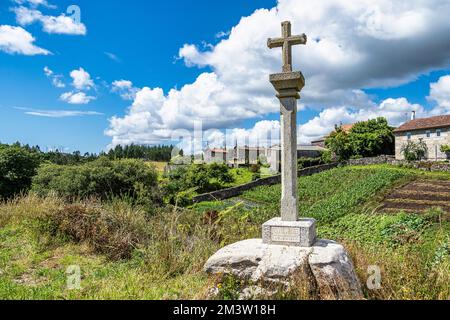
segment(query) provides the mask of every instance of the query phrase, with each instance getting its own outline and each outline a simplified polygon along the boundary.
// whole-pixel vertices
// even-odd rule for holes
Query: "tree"
[[[348,159],[352,157],[373,157],[384,154],[394,154],[395,146],[395,137],[393,132],[394,128],[390,127],[386,119],[383,117],[363,122],[359,122],[355,124],[348,134],[340,127],[336,127],[336,129],[329,137],[326,141],[326,145],[336,156],[340,161]]]
[[[40,158],[38,153],[26,150],[16,144],[12,146],[0,145],[0,198],[9,198],[21,192],[30,189],[32,178],[35,174],[40,163]]]
[[[336,130],[328,137],[326,141],[326,145],[337,157],[341,161],[348,160],[352,156],[352,152],[349,140],[348,134],[340,127],[336,127]]]
[[[401,151],[407,161],[419,161],[425,159],[428,152],[428,148],[426,144],[423,140],[424,139],[420,139],[418,142],[410,141],[409,141],[402,147]]]
[[[355,123],[348,136],[350,147],[352,151],[352,156],[365,157],[373,157],[381,155],[394,154],[395,148],[395,137],[393,132],[394,128],[390,127],[386,119],[384,118],[378,118],[367,121]]]

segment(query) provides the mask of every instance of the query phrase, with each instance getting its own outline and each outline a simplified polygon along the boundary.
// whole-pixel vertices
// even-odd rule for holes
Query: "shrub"
[[[17,146],[10,146],[0,145],[0,198],[9,198],[21,192],[30,189],[32,178],[36,173],[40,161],[39,156],[37,153],[26,150]]]
[[[249,171],[252,173],[259,173],[261,168],[261,165],[257,164],[253,164],[249,167]]]
[[[333,162],[333,153],[329,150],[322,152],[321,157],[321,162],[327,164]]]
[[[445,153],[448,159],[450,159],[450,145],[442,145],[440,149],[441,149],[441,152]]]
[[[323,164],[323,162],[321,158],[320,157],[318,158],[299,158],[298,161],[298,165],[299,169],[313,167],[313,166],[317,166]]]
[[[68,199],[95,197],[102,199],[110,199],[116,197],[125,197],[130,199],[135,203],[150,206],[155,203],[160,203],[160,195],[157,184],[157,175],[154,169],[148,166],[141,160],[119,160],[113,161],[106,158],[102,158],[86,164],[73,166],[62,166],[51,164],[46,164],[39,168],[38,173],[33,180],[33,185],[32,190],[41,195],[46,195],[53,192]]]
[[[234,181],[234,178],[227,166],[223,164],[214,163],[209,165],[202,165],[193,164],[189,166],[183,166],[172,171],[166,174],[167,181],[164,188],[166,193],[167,201],[173,204],[185,205],[190,202],[188,198],[186,198],[187,195],[192,196],[194,191],[201,193],[209,192],[221,189],[226,185]]]
[[[428,148],[425,142],[421,139],[420,138],[419,142],[409,141],[402,147],[401,151],[407,161],[419,161],[425,158],[428,151]]]
[[[49,220],[45,223],[53,228],[52,233],[68,237],[73,241],[79,243],[86,243],[92,247],[95,252],[106,255],[111,259],[127,259],[131,257],[133,251],[138,245],[146,243],[149,238],[149,234],[146,230],[146,220],[145,213],[129,206],[122,202],[116,201],[105,208],[94,202],[78,203],[65,205],[54,214],[46,217]]]

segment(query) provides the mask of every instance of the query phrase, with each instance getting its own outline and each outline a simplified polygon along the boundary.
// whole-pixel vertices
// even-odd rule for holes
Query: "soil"
[[[419,180],[408,184],[395,190],[386,197],[381,208],[381,211],[390,212],[397,212],[402,211],[420,213],[435,207],[439,207],[447,213],[445,218],[450,220],[450,181],[424,180]]]

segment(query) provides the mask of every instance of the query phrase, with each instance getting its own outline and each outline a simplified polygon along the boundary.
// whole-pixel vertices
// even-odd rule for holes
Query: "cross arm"
[[[270,49],[276,48],[278,47],[282,47],[286,41],[290,44],[293,45],[302,45],[307,43],[307,35],[303,34],[299,36],[293,36],[286,38],[269,38],[267,44]]]

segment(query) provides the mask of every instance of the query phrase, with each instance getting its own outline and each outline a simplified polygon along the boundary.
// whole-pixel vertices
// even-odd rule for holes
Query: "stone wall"
[[[205,194],[199,195],[193,198],[194,203],[198,203],[208,201],[218,201],[227,199],[235,197],[240,195],[244,192],[260,186],[267,186],[279,184],[281,183],[281,175],[277,175],[269,177],[256,180],[247,184],[242,185]],[[298,175],[299,177],[304,176],[308,176],[319,173],[325,171],[333,169],[341,165],[342,164],[336,163],[322,165],[299,170]]]
[[[400,166],[407,167],[428,171],[439,172],[437,171],[444,172],[450,172],[450,163],[444,162],[427,161],[413,162],[409,162],[405,160],[397,160],[392,156],[379,156],[379,157],[356,159],[348,160],[346,164],[349,165],[367,165],[384,164],[388,164]]]
[[[395,157],[393,156],[387,156],[383,155],[383,156],[368,158],[354,159],[348,160],[346,164],[355,166],[362,165],[371,165],[382,164],[391,163],[395,161]]]

